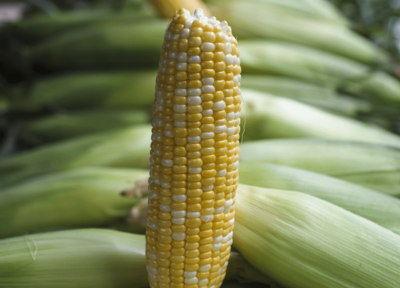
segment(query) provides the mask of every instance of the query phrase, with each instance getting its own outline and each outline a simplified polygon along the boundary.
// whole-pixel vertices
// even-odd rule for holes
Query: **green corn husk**
[[[341,180],[313,172],[285,166],[262,163],[250,163],[242,162],[239,167],[240,179],[240,183],[259,187],[277,189],[296,191],[304,193],[321,199],[354,213],[398,234],[400,234],[400,199],[395,198],[370,189]]]
[[[27,92],[22,89],[17,89],[13,91],[14,99],[12,108],[15,110],[39,110],[44,108],[64,110],[72,109],[74,110],[99,108],[118,109],[135,109],[143,107],[150,107],[154,101],[154,85],[157,74],[157,71],[144,71],[122,71],[100,72],[77,72],[43,79],[34,83],[29,92]]]
[[[82,229],[30,235],[0,240],[0,287],[41,288],[122,288],[128,287],[143,288],[148,288],[145,254],[145,236],[108,230],[94,229]],[[253,286],[252,282],[256,281],[267,284],[272,282],[260,273],[239,255],[232,253],[232,258],[228,267],[226,280],[245,280]],[[237,287],[228,285],[225,287]],[[266,286],[254,286],[262,288]],[[233,274],[230,270],[237,272]]]
[[[218,19],[224,19],[228,21],[236,35],[240,39],[259,38],[263,39],[283,41],[289,42],[311,47],[348,58],[365,64],[374,66],[383,65],[387,66],[390,62],[388,57],[370,42],[348,28],[332,24],[323,20],[315,19],[311,17],[296,15],[292,13],[288,13],[287,9],[261,1],[247,1],[245,2],[238,0],[229,1],[223,0],[216,8],[214,12]]]
[[[83,11],[81,10],[69,12],[59,12],[50,16],[46,15],[41,15],[7,23],[4,29],[9,33],[25,41],[37,41],[46,38],[75,29],[82,29],[86,27],[100,24],[107,25],[116,23],[125,24],[129,24],[157,17],[156,12],[148,6],[137,10],[131,10],[128,12],[123,12],[108,10],[87,9]]]
[[[249,0],[245,3],[257,4],[261,7],[266,8],[272,8],[279,9],[290,15],[297,16],[301,16],[323,21],[329,23],[341,26],[349,26],[350,24],[348,20],[330,3],[326,1],[322,0],[287,0],[283,1],[279,0]],[[203,2],[209,3],[209,5],[213,10],[217,10],[220,3],[223,3],[223,0],[207,0]],[[212,5],[216,6],[218,7],[213,7]]]
[[[36,178],[3,190],[0,194],[0,238],[15,236],[44,231],[111,225],[124,220],[128,216],[130,209],[147,193],[137,193],[136,197],[124,197],[120,195],[121,191],[129,186],[133,186],[133,182],[148,178],[148,170],[142,170],[107,168],[95,168],[91,167],[70,171],[55,173]]]
[[[261,162],[284,165],[308,170],[327,175],[360,185],[383,193],[395,196],[400,196],[400,150],[396,148],[366,143],[356,142],[335,141],[322,139],[288,139],[284,140],[273,140],[249,142],[241,144],[240,162]]]
[[[337,93],[331,88],[303,82],[298,80],[288,78],[272,76],[250,75],[245,75],[241,81],[241,87],[243,88],[255,90],[289,98],[332,112],[349,116],[355,116],[361,112],[366,113],[371,111],[372,105],[368,101],[352,98],[346,95]]]
[[[254,91],[242,89],[242,93],[245,104],[244,105],[246,112],[242,113],[242,123],[245,124],[245,129],[244,140],[254,140],[270,138],[286,138],[307,137],[324,138],[342,140],[362,141],[395,146],[400,148],[400,137],[396,135],[377,127],[363,123],[359,121],[332,114],[304,104],[292,100]]]
[[[368,94],[374,96],[380,101],[384,101],[400,103],[400,82],[387,74],[379,71],[375,71],[370,67],[342,57],[303,46],[288,43],[260,41],[241,41],[240,46],[240,51],[241,65],[244,72],[249,73],[260,73],[276,75],[298,79],[307,82],[342,90],[357,95]]]
[[[400,287],[400,236],[350,212],[317,198],[298,192],[268,189],[241,185],[238,190],[236,203],[235,226],[233,244],[245,258],[263,273],[287,288],[359,287],[370,288],[385,288]]]
[[[131,128],[127,128],[109,132],[102,132],[91,135],[79,137],[54,144],[43,146],[37,149],[17,154],[0,161],[0,192],[7,186],[13,185],[30,178],[59,171],[63,171],[92,166],[101,166],[127,168],[148,168],[151,134],[151,125],[142,125]]]
[[[32,142],[38,143],[56,141],[89,134],[99,132],[126,127],[133,127],[134,125],[150,123],[150,116],[148,112],[143,110],[121,111],[116,110],[112,111],[90,111],[72,114],[57,114],[29,122],[25,128],[22,136]]]
[[[142,66],[146,67],[150,66],[157,67],[159,60],[159,51],[162,46],[166,27],[168,23],[164,21],[159,20],[157,21],[145,21],[129,25],[99,25],[65,33],[33,46],[27,51],[28,59],[34,64],[54,70],[72,68],[88,68],[135,67]]]

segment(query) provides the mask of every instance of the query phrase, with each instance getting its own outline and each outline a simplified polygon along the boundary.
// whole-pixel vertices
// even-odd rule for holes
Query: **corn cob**
[[[164,33],[166,23],[163,21],[147,21],[129,25],[116,24],[114,25],[99,25],[65,33],[33,46],[27,52],[28,60],[36,65],[50,69],[82,68],[117,67],[134,67],[155,64],[157,63],[157,52],[162,44],[161,40]]]
[[[241,162],[263,162],[290,166],[312,171],[327,175],[347,181],[387,194],[395,196],[400,196],[400,150],[396,148],[366,143],[347,142],[318,139],[290,139],[286,140],[274,140],[249,142],[242,144],[241,149]]]
[[[101,226],[110,225],[124,220],[128,215],[129,210],[143,197],[147,195],[147,191],[137,194],[133,198],[122,197],[118,192],[130,185],[127,181],[137,181],[146,178],[147,170],[127,170],[112,168],[84,168],[70,171],[55,173],[33,179],[24,183],[2,190],[0,194],[0,238],[23,235],[27,233],[32,233],[51,230]]]
[[[105,111],[90,111],[71,114],[58,114],[38,119],[28,123],[23,131],[22,137],[32,142],[38,143],[62,140],[78,136],[87,135],[91,133],[100,132],[125,127],[132,127],[135,125],[148,123],[150,122],[150,118],[147,112],[143,110],[118,111],[116,110],[107,110]]]
[[[63,33],[75,29],[83,29],[83,28],[99,24],[106,25],[118,23],[125,24],[129,24],[157,17],[155,11],[150,7],[144,7],[137,10],[131,10],[128,12],[120,12],[105,10],[85,9],[84,11],[64,12],[59,12],[51,16],[45,15],[41,15],[28,18],[13,22],[6,23],[4,30],[24,42],[34,42],[51,37],[59,33]]]
[[[345,58],[303,46],[285,43],[266,41],[241,41],[241,63],[244,70],[248,73],[262,73],[283,76],[298,79],[306,82],[313,83],[358,95],[368,94],[375,97],[380,101],[384,101],[396,103],[400,103],[400,85],[396,79],[382,72],[372,70],[367,66]]]
[[[350,97],[344,94],[340,94],[336,92],[331,88],[317,85],[293,79],[274,76],[246,75],[246,77],[242,79],[241,86],[243,88],[256,90],[262,92],[266,92],[275,95],[285,97],[332,112],[350,116],[355,116],[360,113],[366,113],[371,111],[372,105],[367,101]]]
[[[131,288],[133,282],[135,288],[149,288],[146,276],[145,243],[145,236],[100,229],[81,229],[75,230],[28,235],[8,239],[0,240],[0,287],[41,288]],[[270,287],[268,286],[260,286],[251,282],[272,283],[269,279],[261,274],[237,253],[232,253],[232,259],[231,264],[233,271],[227,273],[227,279],[247,280],[253,287]],[[231,284],[223,287],[238,287]]]
[[[305,288],[331,288],[342,287],[387,288],[400,287],[400,236],[365,219],[320,199],[302,193],[239,185],[237,196],[234,244],[241,254],[253,265],[263,273],[285,287],[290,288],[300,287]]]
[[[285,166],[264,163],[242,162],[239,169],[240,173],[240,183],[267,188],[297,191],[319,198],[365,218],[400,235],[400,200],[373,190],[341,180],[309,171]]]
[[[13,94],[12,110],[40,110],[45,108],[53,110],[67,110],[71,109],[76,110],[91,108],[123,109],[132,108],[150,107],[153,102],[153,84],[156,71],[145,71],[111,72],[80,72],[41,79],[35,82],[28,90],[17,88],[10,92]]]
[[[292,100],[254,91],[242,89],[246,106],[246,113],[243,113],[243,117],[246,117],[246,133],[243,140],[253,140],[271,138],[284,138],[307,137],[324,138],[342,140],[362,141],[400,147],[400,137],[396,135],[377,127],[363,123],[359,121],[332,114]]]
[[[149,163],[147,153],[150,142],[150,126],[145,125],[109,132],[102,132],[91,135],[79,137],[54,144],[40,147],[35,150],[25,152],[3,159],[0,163],[0,190],[6,187],[34,177],[54,172],[70,170],[83,167],[96,166],[118,167],[125,168],[148,168]]]
[[[293,13],[288,13],[287,9],[283,9],[276,5],[267,4],[262,1],[248,1],[244,2],[239,0],[227,1],[224,0],[216,7],[220,9],[212,12],[218,16],[232,24],[232,28],[238,31],[238,35],[241,39],[250,38],[258,38],[290,42],[311,47],[348,58],[375,67],[379,65],[389,65],[390,62],[387,56],[370,42],[364,38],[347,28],[329,23],[325,21],[306,16],[297,15]]]
[[[205,16],[210,17],[211,15],[206,5],[203,4],[201,0],[150,0],[150,1],[158,11],[161,15],[161,16],[165,18],[170,19],[174,16],[179,9],[183,8],[187,9],[190,13],[193,13],[196,9],[201,8]]]
[[[234,200],[238,177],[237,169],[238,163],[239,116],[241,99],[239,87],[240,77],[239,52],[236,39],[232,36],[230,27],[224,22],[219,22],[213,17],[207,19],[199,8],[191,15],[186,9],[181,9],[174,17],[167,30],[162,51],[156,87],[150,164],[149,195],[149,210],[146,234],[146,252],[150,286],[154,288],[179,287],[220,287],[225,275],[228,263],[233,228]]]

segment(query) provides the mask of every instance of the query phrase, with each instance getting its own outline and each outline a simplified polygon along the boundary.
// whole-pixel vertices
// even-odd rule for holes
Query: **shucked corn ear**
[[[149,287],[146,275],[145,244],[145,236],[102,229],[82,229],[29,235],[0,240],[0,287],[41,288],[126,288],[134,286],[136,288],[145,288]],[[232,253],[231,273],[228,269],[227,279],[234,279],[267,283],[272,283],[269,279],[261,274],[237,253]],[[227,285],[226,288],[238,286]],[[262,288],[270,286],[254,286]]]
[[[246,123],[244,136],[244,140],[253,140],[269,138],[287,138],[306,137],[325,138],[343,140],[363,141],[400,147],[400,137],[383,129],[366,124],[359,121],[332,114],[293,100],[279,97],[265,93],[242,89],[244,97],[246,112],[242,113],[243,120],[242,123]]]
[[[116,24],[112,25],[98,25],[68,32],[34,45],[28,50],[27,55],[30,61],[35,64],[52,69],[77,68],[122,67],[134,67],[155,64],[157,63],[157,52],[162,44],[162,38],[164,33],[166,22],[160,21],[144,21],[129,25]]]
[[[155,288],[207,287],[214,288],[220,287],[226,273],[232,241],[236,189],[238,184],[239,122],[241,97],[239,87],[241,69],[237,42],[226,22],[218,22],[215,17],[207,18],[199,8],[191,15],[186,9],[181,9],[174,17],[167,30],[162,50],[156,86],[150,163],[149,196],[149,212],[147,216],[146,241],[147,265],[150,287]]]
[[[246,75],[246,77],[242,79],[241,88],[251,89],[276,95],[285,97],[335,113],[351,116],[355,116],[359,113],[371,112],[372,108],[372,104],[367,101],[348,96],[348,95],[337,93],[334,89],[327,87],[305,82],[298,80],[284,77],[255,75]]]
[[[267,188],[297,191],[319,198],[340,207],[374,222],[381,226],[394,232],[400,235],[400,200],[373,190],[338,179],[309,171],[291,167],[265,163],[243,162],[239,166],[240,176],[240,183]]]
[[[371,70],[371,68],[367,66],[351,60],[307,47],[283,42],[259,41],[254,40],[252,41],[241,41],[241,63],[243,68],[246,73],[260,73],[277,75],[294,78],[304,81],[345,91],[356,95],[368,94],[373,96],[380,101],[387,101],[395,103],[400,103],[400,84],[397,79],[383,72]]]
[[[156,75],[155,71],[145,71],[91,72],[76,72],[72,74],[67,74],[37,80],[26,92],[23,88],[12,91],[13,98],[12,109],[17,110],[40,110],[44,108],[49,108],[55,110],[75,110],[99,108],[113,109],[117,108],[120,109],[150,107],[153,102],[153,82]]]
[[[146,180],[147,170],[142,170],[107,168],[84,168],[70,171],[55,173],[36,178],[21,184],[13,186],[7,189],[3,189],[0,193],[0,238],[23,235],[29,233],[44,231],[109,225],[119,221],[123,221],[128,215],[130,208],[136,204],[141,198],[147,195],[147,191],[138,192],[136,197],[122,197],[119,192],[126,188],[134,187],[134,182],[142,179]]]
[[[395,196],[400,196],[400,150],[396,148],[366,143],[349,142],[318,139],[288,139],[286,140],[275,140],[248,142],[241,145],[241,162],[263,162],[291,166],[316,172],[344,180],[384,193]]]
[[[118,167],[125,168],[148,168],[149,163],[148,156],[148,148],[150,145],[150,125],[142,125],[131,128],[127,128],[109,132],[101,132],[86,136],[79,137],[58,143],[40,147],[34,150],[25,152],[3,159],[0,163],[0,193],[6,187],[37,176],[44,175],[48,173],[75,169],[83,167],[96,166]]]
[[[88,135],[92,133],[99,132],[126,127],[132,127],[135,125],[149,123],[150,121],[150,115],[144,110],[129,110],[125,111],[117,110],[107,110],[105,111],[87,111],[78,113],[66,114],[58,114],[49,116],[35,120],[29,122],[23,130],[22,137],[32,142],[38,143],[50,141],[54,141],[66,139],[78,136]]]
[[[234,245],[245,258],[262,272],[287,288],[329,288],[343,287],[386,288],[400,287],[400,236],[385,229],[372,222],[322,200],[302,193],[239,185],[237,196]]]
[[[350,29],[346,27],[335,25],[324,20],[318,19],[296,13],[291,13],[286,9],[282,9],[282,5],[274,5],[265,1],[247,1],[235,0],[227,1],[223,0],[216,3],[217,8],[215,12],[217,16],[227,20],[235,31],[238,30],[238,36],[240,39],[251,38],[261,38],[272,40],[284,41],[304,45],[324,51],[346,57],[359,62],[375,66],[389,64],[389,58],[381,51],[370,42]]]

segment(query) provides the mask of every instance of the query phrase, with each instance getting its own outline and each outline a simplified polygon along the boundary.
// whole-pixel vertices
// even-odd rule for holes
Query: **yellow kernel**
[[[188,113],[199,113],[203,111],[203,109],[201,105],[200,104],[198,105],[189,105],[188,108]],[[191,122],[190,124],[189,122],[189,128],[193,128],[191,127],[190,126]]]
[[[197,264],[197,266],[200,261],[201,260],[197,257],[192,257],[190,258],[186,258],[185,260],[185,264],[188,265],[193,265]]]
[[[199,143],[203,146],[201,147],[213,147],[215,143],[215,140],[213,139],[204,139],[206,140],[203,140]]]
[[[175,73],[175,78],[179,81],[183,81],[187,79],[187,72],[181,71]]]
[[[224,71],[218,71],[217,73],[216,71],[215,78],[217,80],[223,80],[225,78],[226,74],[226,72]]]
[[[158,257],[161,258],[169,258],[171,255],[170,251],[158,251],[157,254]]]
[[[185,278],[181,276],[175,277],[176,276],[171,276],[171,282],[174,282],[170,284],[172,285],[178,283],[183,283],[184,279]],[[174,262],[173,260],[172,262]],[[183,284],[182,287],[183,288]]]
[[[200,240],[200,236],[196,235],[190,235],[186,236],[186,242],[196,242],[196,245]]]
[[[203,178],[208,178],[215,177],[216,173],[216,170],[214,169],[210,170],[203,170],[201,174]]]
[[[172,169],[173,171],[173,172],[181,174],[182,173],[187,173],[187,166],[183,165],[173,165]]]
[[[202,131],[205,132],[213,132],[215,129],[215,125],[213,124],[205,124],[201,126]]]
[[[184,52],[188,49],[189,45],[189,41],[186,39],[180,39],[179,42],[178,46],[179,50],[179,51]]]
[[[170,278],[167,276],[162,275],[158,275],[157,278],[159,281],[159,282],[168,284],[169,282],[170,284]]]
[[[212,250],[212,244],[207,244],[203,245],[200,245],[199,247],[199,251],[202,253],[208,252]]]
[[[202,208],[204,209],[205,208],[213,208],[214,206],[214,200],[203,200],[202,202],[201,200],[201,204],[200,202]]]
[[[185,256],[171,256],[170,258],[171,262],[184,262],[185,260]]]
[[[197,182],[201,181],[202,177],[201,178],[201,174],[193,173],[194,174],[190,173],[192,174],[188,174],[187,179],[188,181],[193,182]]]
[[[166,244],[158,242],[157,244],[157,248],[161,251],[169,251],[171,250],[171,246],[170,244]],[[160,262],[159,264],[161,265]],[[163,264],[162,266],[164,266]]]
[[[183,248],[172,248],[171,250],[171,254],[174,256],[183,256],[185,253],[185,249]]]
[[[187,128],[183,128],[179,127],[178,129],[177,127],[173,129],[173,132],[176,137],[187,137]]]
[[[172,229],[171,230],[175,232],[182,233],[186,232],[186,226],[182,224],[178,225],[172,225]]]
[[[199,265],[197,264],[188,264],[190,265],[185,265],[185,270],[188,271],[197,271],[199,269]],[[186,287],[188,286],[187,284]]]
[[[202,206],[199,202],[198,204],[189,204],[187,207],[187,211],[192,212],[200,212],[202,208]]]
[[[187,158],[185,157],[175,157],[173,158],[174,164],[179,165],[185,165],[187,162]],[[181,177],[185,177],[186,180],[186,176],[185,174],[180,174],[183,175],[184,176],[177,176],[175,177],[180,177],[179,179],[177,178],[173,178],[177,180],[185,180]],[[174,175],[176,175],[175,173]]]
[[[212,60],[214,57],[214,53],[212,52],[202,52],[200,55],[202,61]]]
[[[202,195],[203,193],[202,189],[198,188],[199,189],[188,189],[187,195],[191,197],[197,197]],[[198,185],[201,186],[201,185],[202,184]]]
[[[197,249],[189,249],[191,250],[186,250],[185,256],[188,257],[198,257],[200,255],[200,251]]]
[[[190,56],[196,56],[200,55],[201,51],[200,47],[191,47],[187,49],[187,54]],[[201,39],[200,40],[201,42]]]
[[[215,33],[211,32],[204,32],[201,36],[203,42],[210,42],[212,43],[216,41],[216,37]]]
[[[203,162],[201,158],[197,158],[193,159],[190,159],[188,162],[188,167],[201,167],[203,166]]]
[[[200,27],[192,27],[190,30],[190,34],[188,35],[193,36],[201,36],[203,33],[203,29]]]
[[[202,156],[203,155],[210,155],[215,153],[215,148],[213,147],[208,147],[201,149]]]
[[[215,33],[216,39],[215,41],[218,42],[224,42],[225,40],[225,34],[222,32],[217,32],[219,33]]]
[[[214,65],[214,69],[217,71],[220,71],[225,70],[226,66],[225,62],[221,61],[220,62],[216,62]]]
[[[209,257],[205,258],[203,258],[202,260],[201,255],[205,254],[203,255],[208,255],[208,253],[209,253],[211,257],[211,252],[208,252],[200,254],[200,259],[201,257],[199,264],[200,266],[205,265],[211,264],[212,260],[213,259]]]
[[[215,73],[215,70],[213,69],[204,69],[201,71],[201,75],[204,77],[214,77]]]
[[[190,73],[197,73],[201,71],[202,71],[202,66],[199,64],[194,63],[190,63],[187,68],[187,71]]]
[[[194,204],[199,203],[201,202],[201,198],[199,197],[188,197],[187,202],[189,204]]]
[[[171,267],[169,268],[174,269],[180,270],[184,269],[184,263],[182,262],[178,263],[171,263]]]
[[[201,67],[204,69],[212,69],[214,66],[214,61],[210,60],[208,61],[202,61],[201,63]]]
[[[190,80],[188,84],[188,87],[191,88],[200,88],[202,87],[202,83],[201,80]]]
[[[172,202],[171,205],[171,209],[176,210],[185,210],[187,205],[185,202]],[[182,189],[181,187],[180,189]]]
[[[184,272],[183,270],[179,269],[170,269],[170,272],[172,276],[177,277],[182,276]]]
[[[198,182],[188,182],[188,186],[187,184],[188,189],[198,189],[202,187],[202,184]]]
[[[213,93],[203,93],[201,96],[202,100],[205,101],[212,101],[214,97]]]

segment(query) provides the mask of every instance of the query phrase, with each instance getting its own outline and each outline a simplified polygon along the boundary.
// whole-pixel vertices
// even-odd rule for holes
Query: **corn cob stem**
[[[174,17],[167,30],[161,57],[156,87],[150,163],[149,196],[149,212],[147,218],[146,243],[147,266],[149,274],[149,280],[151,288],[177,288],[220,287],[226,271],[232,242],[236,188],[238,184],[239,120],[241,99],[239,85],[241,71],[237,43],[226,22],[218,22],[215,17],[207,18],[199,8],[191,15],[186,9],[181,9]]]

